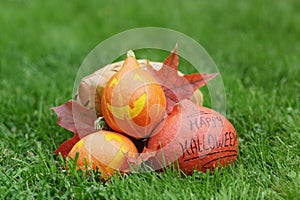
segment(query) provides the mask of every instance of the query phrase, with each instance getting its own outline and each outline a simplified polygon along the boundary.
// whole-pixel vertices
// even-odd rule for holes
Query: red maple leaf
[[[69,100],[68,102],[62,105],[55,107],[51,108],[54,110],[58,117],[58,125],[59,125],[64,128],[73,132],[74,136],[70,139],[64,142],[56,149],[55,153],[58,154],[62,154],[63,157],[66,157],[74,145],[83,137],[87,135],[96,131],[94,125],[94,123],[96,119],[96,115],[90,110],[84,107],[77,102],[73,100]]]
[[[172,51],[168,57],[164,60],[162,68],[156,71],[152,66],[148,65],[147,69],[156,79],[161,85],[165,94],[167,102],[167,113],[171,113],[175,104],[184,99],[188,99],[192,96],[195,91],[206,84],[210,80],[215,77],[219,73],[207,74],[206,73],[202,74],[198,73],[190,74],[179,75],[178,70],[178,62],[177,43],[175,47]]]

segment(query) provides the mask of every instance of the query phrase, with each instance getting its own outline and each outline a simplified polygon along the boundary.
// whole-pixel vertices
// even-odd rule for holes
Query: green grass
[[[58,198],[73,199],[92,198],[115,199],[297,199],[300,194],[300,125],[299,121],[300,109],[299,103],[300,97],[300,25],[300,4],[298,0],[234,1],[181,1],[175,4],[172,0],[154,2],[138,1],[111,2],[107,1],[75,1],[1,0],[0,13],[0,149],[0,197],[10,199]],[[103,183],[93,174],[83,177],[74,172],[65,171],[62,167],[64,161],[54,155],[54,151],[61,142],[73,135],[57,125],[55,115],[49,108],[66,102],[71,96],[76,73],[85,56],[100,42],[112,35],[128,29],[144,26],[156,26],[169,28],[185,33],[203,45],[219,67],[225,85],[227,100],[227,117],[235,125],[239,138],[239,155],[236,164],[210,175],[198,172],[191,176],[181,176],[169,169],[164,173],[153,173],[132,174],[121,177],[113,177],[110,182]]]

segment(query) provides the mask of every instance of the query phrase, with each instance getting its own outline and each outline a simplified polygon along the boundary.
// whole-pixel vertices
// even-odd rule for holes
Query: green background
[[[1,198],[26,199],[58,198],[73,199],[94,198],[119,199],[297,199],[300,194],[300,156],[299,133],[300,55],[300,4],[298,0],[232,1],[219,0],[213,1],[148,1],[75,1],[1,0],[0,5],[0,138],[0,194]],[[220,170],[211,175],[198,172],[191,176],[180,175],[170,170],[159,174],[154,172],[117,177],[108,182],[101,182],[94,173],[88,176],[72,171],[67,171],[62,168],[64,161],[52,153],[61,142],[73,135],[56,124],[57,117],[49,108],[64,103],[72,97],[72,89],[78,68],[85,57],[98,43],[115,34],[132,28],[152,26],[169,28],[183,33],[195,39],[207,50],[220,70],[225,86],[227,98],[227,117],[235,126],[239,139],[239,156],[235,165]]]

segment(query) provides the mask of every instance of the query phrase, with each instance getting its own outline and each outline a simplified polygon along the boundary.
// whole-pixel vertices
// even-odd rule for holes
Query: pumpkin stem
[[[96,130],[109,130],[109,127],[104,118],[105,117],[100,117],[96,119],[94,123],[94,126]]]
[[[127,53],[127,57],[135,57],[135,55],[133,51],[131,50],[130,49]]]
[[[123,65],[120,71],[124,71],[122,72],[126,71],[131,70],[135,68],[140,66],[137,60],[136,59],[134,52],[131,50],[130,49],[127,53],[127,57],[126,60],[125,60]]]

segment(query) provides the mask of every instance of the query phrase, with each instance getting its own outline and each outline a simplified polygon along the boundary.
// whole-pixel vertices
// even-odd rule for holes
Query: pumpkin
[[[97,116],[99,117],[103,116],[101,109],[101,100],[104,88],[109,80],[114,74],[120,70],[124,62],[125,61],[120,61],[105,66],[91,74],[83,78],[80,83],[78,89],[75,94],[75,100],[84,106],[93,111],[95,111]],[[142,68],[145,69],[147,64],[150,64],[154,69],[159,70],[162,66],[162,62],[155,62],[147,60],[142,60],[136,60]],[[203,95],[200,90],[196,90],[191,98],[193,102],[201,106],[203,102]],[[179,72],[179,74],[183,74]]]
[[[170,165],[171,163],[179,165],[180,169],[189,174],[193,174],[193,170],[200,170],[204,172],[208,169],[212,170],[216,167],[228,165],[230,162],[234,162],[237,156],[238,139],[234,128],[230,122],[223,116],[217,112],[211,109],[205,107],[199,106],[188,100],[183,100],[175,106],[173,111],[167,118],[162,129],[155,135],[154,135],[149,139],[147,147],[149,151],[157,151],[156,157],[148,161],[151,166],[157,169]]]
[[[102,130],[88,135],[84,137],[74,145],[68,155],[68,159],[72,158],[76,163],[77,169],[86,170],[86,168],[100,171],[103,177],[113,175],[116,170],[123,172],[128,172],[130,168],[128,163],[128,159],[133,159],[137,157],[138,151],[133,142],[128,138],[121,134],[115,132],[107,131]],[[78,152],[78,157],[76,161],[76,155]]]
[[[148,138],[152,131],[163,118],[165,116],[166,102],[165,95],[160,85],[153,76],[140,66],[135,57],[132,51],[128,51],[127,58],[123,64],[122,68],[110,78],[103,91],[101,103],[102,113],[109,126],[115,131],[124,133],[135,138]]]

